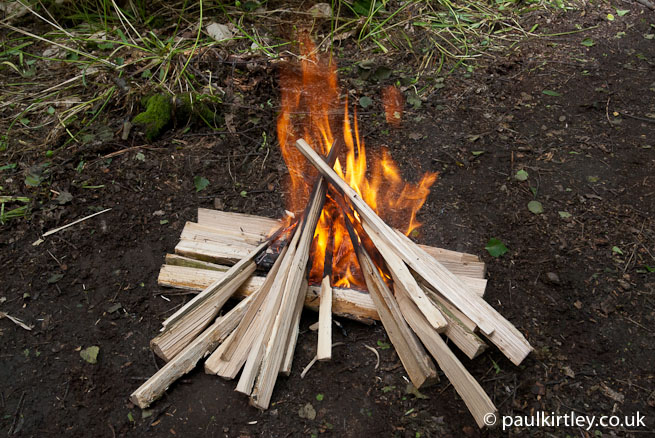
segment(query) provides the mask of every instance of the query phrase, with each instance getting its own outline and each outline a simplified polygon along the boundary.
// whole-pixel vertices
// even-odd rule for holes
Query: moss
[[[151,141],[158,137],[171,120],[172,108],[171,99],[167,95],[155,94],[143,100],[145,111],[137,115],[133,120],[133,124],[144,127],[146,138]]]
[[[204,123],[210,126],[215,124],[216,111],[211,108],[216,108],[221,102],[220,98],[213,96],[198,94],[192,94],[188,93],[176,96],[175,101],[175,118],[178,123],[186,123],[193,122]]]

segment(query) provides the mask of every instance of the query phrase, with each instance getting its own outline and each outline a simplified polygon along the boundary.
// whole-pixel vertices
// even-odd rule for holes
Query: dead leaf
[[[316,412],[313,406],[309,403],[307,403],[307,404],[300,408],[299,412],[298,413],[299,417],[302,418],[310,420],[314,420],[316,417]]]
[[[317,3],[307,11],[315,18],[330,18],[332,15],[332,9],[330,5],[326,3]]]
[[[96,364],[97,362],[97,358],[99,351],[99,347],[97,346],[91,346],[87,348],[80,351],[80,355],[82,359],[91,364]]]
[[[615,391],[607,386],[604,382],[600,384],[600,389],[603,394],[609,398],[610,398],[615,401],[620,403],[624,403],[623,402],[625,398],[625,395]]]

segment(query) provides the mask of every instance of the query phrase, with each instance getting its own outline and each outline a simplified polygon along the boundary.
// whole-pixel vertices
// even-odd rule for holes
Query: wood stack
[[[521,333],[482,299],[486,285],[484,264],[475,256],[416,244],[402,234],[386,225],[307,143],[299,139],[296,146],[320,173],[306,211],[293,228],[283,230],[289,237],[266,275],[261,274],[261,262],[274,240],[267,236],[277,229],[276,237],[281,235],[281,222],[271,219],[199,208],[197,223],[187,223],[173,255],[168,254],[159,274],[159,284],[200,293],[163,322],[162,332],[151,341],[151,348],[168,363],[132,394],[131,400],[142,408],[147,407],[177,379],[194,368],[199,360],[207,356],[205,371],[229,379],[239,378],[236,390],[249,396],[251,404],[263,410],[269,406],[277,375],[290,373],[303,305],[319,312],[317,359],[328,360],[331,356],[331,317],[337,315],[368,323],[379,319],[385,328],[412,383],[418,388],[435,381],[437,374],[431,355],[462,398],[480,427],[484,426],[484,415],[497,413],[495,406],[478,383],[463,366],[441,336],[446,336],[468,357],[473,359],[488,347],[477,332],[481,333],[517,365],[533,350]],[[327,274],[320,285],[307,285],[309,251],[329,183],[345,201],[344,214],[350,218],[349,209],[356,211],[359,222],[348,227],[369,292],[332,288]],[[222,307],[231,296],[243,299],[229,311],[219,316]]]

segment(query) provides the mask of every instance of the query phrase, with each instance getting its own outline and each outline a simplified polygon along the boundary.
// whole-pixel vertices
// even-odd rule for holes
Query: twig
[[[21,396],[18,403],[16,410],[14,414],[14,418],[11,426],[8,431],[8,436],[12,435],[15,432],[14,429],[16,427],[17,421],[20,416],[20,412],[21,412],[24,399],[26,392],[24,391]]]
[[[639,3],[647,7],[652,10],[655,10],[655,4],[654,4],[647,0],[635,0]]]
[[[26,324],[21,320],[18,318],[13,317],[4,312],[0,312],[0,319],[5,318],[5,317],[26,330],[31,331],[33,327]]]
[[[303,379],[312,366],[318,361],[318,357],[315,355],[305,368],[303,370],[300,375],[301,379]],[[342,342],[337,342],[332,344],[332,347],[339,346],[345,344]]]
[[[380,362],[380,356],[378,351],[374,348],[368,345],[364,344],[364,347],[368,349],[374,353],[377,359],[377,362],[375,368],[377,370],[379,366]]]
[[[43,234],[43,237],[46,237],[74,225],[87,220],[93,217],[104,213],[112,210],[112,208],[108,208],[101,211],[90,215],[63,226],[50,230]],[[35,246],[40,244],[39,239],[34,243],[32,244]]]

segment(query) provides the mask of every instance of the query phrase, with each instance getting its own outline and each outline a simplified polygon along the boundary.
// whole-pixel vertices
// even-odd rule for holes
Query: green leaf
[[[386,386],[382,388],[382,392],[385,393],[387,393],[395,389],[395,386]]]
[[[613,14],[607,14],[607,20],[610,21],[614,21],[615,18]]]
[[[359,103],[362,108],[366,108],[370,106],[372,104],[372,100],[370,97],[366,96],[363,96],[359,99]]]
[[[617,9],[616,11],[618,16],[620,17],[624,16],[630,12],[629,10],[623,10]]]
[[[477,156],[476,157],[481,155],[485,153],[485,151],[481,150],[476,150],[471,152],[473,156]]]
[[[593,39],[589,38],[584,38],[581,43],[583,45],[587,47],[591,47],[595,45],[595,43]]]
[[[613,246],[612,248],[612,252],[615,254],[624,255],[623,251],[618,247],[617,246]]]
[[[52,284],[56,283],[63,278],[64,275],[60,273],[55,273],[50,276],[47,281],[48,284]]]
[[[377,343],[378,347],[382,350],[385,350],[390,348],[390,345],[384,341],[378,340]]]
[[[164,220],[160,220],[160,225],[164,225],[169,223],[170,222],[166,219],[162,219]]]
[[[52,115],[55,113],[55,108],[51,106],[50,105],[47,109],[47,114]]]
[[[324,399],[324,395],[320,393],[316,395],[316,400],[318,401],[322,401]]]
[[[30,187],[37,187],[40,185],[41,181],[41,176],[33,173],[29,173],[26,177],[25,180],[25,184]]]
[[[244,197],[245,198],[247,197],[248,193],[246,190],[244,190],[240,192],[240,196]]]
[[[99,347],[97,346],[92,346],[87,348],[80,351],[80,355],[82,359],[91,364],[96,364],[97,362],[97,358],[99,351]]]
[[[549,96],[557,97],[561,96],[561,94],[555,91],[549,90],[543,90],[542,93]]]
[[[504,245],[502,241],[496,238],[491,238],[488,242],[485,248],[492,257],[496,258],[505,254],[509,249]]]
[[[529,211],[535,214],[540,214],[544,212],[543,207],[541,203],[539,201],[533,200],[528,203],[528,207]]]
[[[651,273],[655,272],[655,267],[652,267],[648,265],[644,265],[645,269],[650,273]]]
[[[13,169],[14,169],[18,166],[17,165],[16,163],[11,163],[6,165],[0,166],[0,171],[8,170]]]
[[[560,217],[565,219],[566,218],[570,218],[572,215],[569,213],[565,211],[559,211],[558,213]]]
[[[127,416],[129,421],[132,422],[136,421],[135,420],[133,415],[132,412],[128,412]]]
[[[528,179],[529,175],[527,171],[523,170],[520,170],[516,172],[515,177],[518,181],[525,181]]]
[[[195,176],[194,179],[194,185],[197,193],[203,190],[208,187],[209,183],[209,179],[208,181],[205,177],[199,176]]]
[[[414,92],[407,97],[407,103],[411,105],[415,110],[420,108],[422,104],[422,101]]]
[[[138,152],[135,156],[135,159],[139,161],[145,162],[145,156],[142,152]]]

